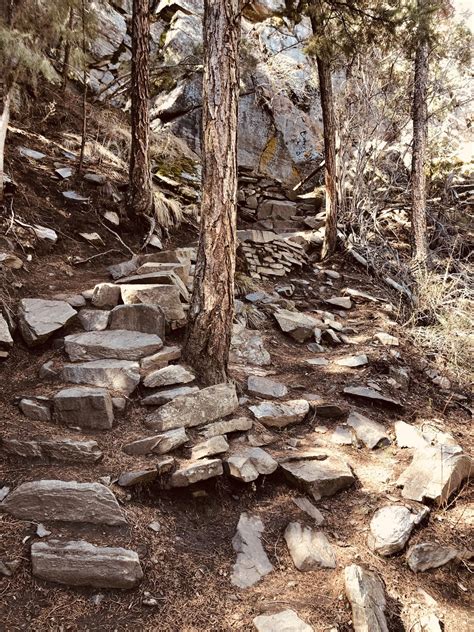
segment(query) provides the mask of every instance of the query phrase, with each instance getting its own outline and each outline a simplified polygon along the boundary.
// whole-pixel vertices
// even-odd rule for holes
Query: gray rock
[[[355,632],[389,632],[385,615],[386,601],[384,586],[380,578],[376,574],[357,565],[352,565],[345,568],[344,575],[345,589],[346,595],[350,603],[352,610],[352,621]]]
[[[121,290],[119,286],[111,283],[99,283],[94,288],[91,301],[94,306],[100,308],[106,308],[111,309],[119,304],[121,297]]]
[[[113,526],[126,524],[126,520],[112,492],[106,487],[98,483],[80,483],[73,481],[69,482],[56,480],[41,480],[21,484],[1,503],[0,509],[13,516],[20,519],[44,522],[51,521],[64,521],[81,523],[104,524]]]
[[[0,311],[0,348],[5,349],[10,349],[13,345],[13,339],[11,335],[9,327],[4,317]]]
[[[112,57],[122,44],[127,33],[127,28],[125,18],[108,3],[104,5],[100,4],[94,7],[97,21],[97,27],[96,35],[91,44],[91,51],[94,58],[98,60],[105,58]]]
[[[232,477],[247,483],[256,480],[261,475],[267,475],[271,474],[277,469],[278,465],[277,461],[270,456],[266,451],[258,447],[246,448],[239,451],[226,459],[225,466],[228,473]]]
[[[368,363],[368,358],[364,353],[359,355],[353,355],[340,358],[334,361],[334,364],[350,368],[355,368],[369,364]]]
[[[292,499],[295,505],[301,510],[311,517],[315,521],[316,526],[320,526],[324,521],[324,517],[318,509],[305,497],[300,497],[298,498],[294,498]]]
[[[95,463],[103,457],[96,441],[80,441],[72,439],[62,438],[58,438],[31,440],[24,440],[4,437],[0,439],[0,446],[3,451],[9,454],[29,459],[36,458],[44,460],[52,460],[68,462],[72,462]]]
[[[114,410],[118,411],[119,412],[124,412],[126,408],[127,404],[127,399],[124,397],[112,397],[112,402]]]
[[[109,329],[114,330],[123,330],[136,331],[149,334],[155,334],[164,340],[165,334],[165,315],[162,309],[156,305],[138,304],[133,304],[129,305],[119,305],[110,312]]]
[[[163,431],[179,427],[191,427],[206,424],[231,414],[238,408],[238,400],[234,384],[221,384],[202,389],[195,393],[180,396],[165,404],[156,412],[147,416],[144,424],[148,427]]]
[[[132,276],[126,277],[117,281],[118,284],[124,284],[128,285],[137,284],[142,286],[146,284],[165,285],[173,285],[178,288],[181,298],[185,301],[189,301],[189,292],[185,284],[178,274],[177,274],[172,270],[158,270],[160,271],[149,272],[145,274],[136,274]]]
[[[169,386],[179,384],[185,384],[191,382],[195,379],[194,373],[180,365],[170,365],[159,369],[158,369],[148,374],[143,381],[145,387],[149,388]]]
[[[195,483],[219,476],[223,475],[223,470],[222,461],[219,459],[202,459],[196,462],[191,462],[183,464],[180,468],[173,473],[170,480],[171,487],[185,487]]]
[[[387,346],[399,346],[399,342],[398,338],[389,334],[385,332],[379,332],[375,334],[374,338],[379,341],[382,345]]]
[[[284,402],[278,403],[270,401],[265,401],[258,405],[249,407],[256,419],[266,426],[273,427],[282,428],[295,423],[299,423],[303,421],[309,411],[309,403],[305,400],[302,399],[298,400],[291,400]]]
[[[162,455],[176,449],[187,442],[189,438],[183,428],[178,428],[162,434],[146,437],[125,445],[122,450],[129,455],[143,455],[152,453]]]
[[[424,571],[442,566],[450,562],[458,556],[458,552],[455,548],[448,546],[443,546],[434,542],[426,542],[411,546],[408,551],[406,557],[409,568],[415,573]]]
[[[417,512],[412,510],[408,507],[401,505],[388,505],[377,510],[372,519],[370,525],[370,532],[368,538],[368,545],[371,550],[383,556],[389,556],[402,550],[407,542],[411,534],[413,529],[429,512],[428,508],[424,508]]]
[[[149,484],[155,481],[158,477],[158,472],[156,468],[151,470],[141,470],[129,472],[123,472],[118,479],[117,484],[122,487],[131,487],[139,485]]]
[[[335,456],[330,456],[322,460],[312,459],[298,459],[280,464],[283,471],[288,478],[292,482],[297,486],[313,496],[315,500],[319,500],[322,496],[331,496],[340,491],[349,487],[355,482],[355,478],[347,463]]]
[[[99,388],[85,387],[75,387],[61,390],[53,398],[55,414],[59,420],[69,426],[77,426],[83,428],[108,429],[112,428],[114,417],[112,401],[111,397],[107,390]]]
[[[36,531],[36,535],[41,538],[51,535],[51,531],[47,530],[41,523],[37,525]]]
[[[364,445],[370,449],[389,445],[391,442],[382,425],[356,412],[352,412],[349,416],[347,422],[348,426],[352,427],[358,439],[364,443]]]
[[[75,308],[84,307],[86,304],[86,299],[80,294],[73,295],[63,294],[59,294],[52,297],[56,300],[61,300],[66,302],[70,305]]]
[[[352,303],[349,297],[332,297],[330,298],[325,300],[325,302],[331,305],[345,309],[351,309],[352,307]]]
[[[331,436],[331,442],[337,445],[351,445],[356,443],[354,435],[351,429],[345,426],[337,426]]]
[[[421,616],[419,620],[412,627],[411,632],[444,632],[440,621],[436,615],[432,613],[430,613]]]
[[[167,366],[170,361],[177,360],[181,357],[181,348],[177,346],[165,346],[158,352],[141,360],[140,364],[142,371],[149,372]]]
[[[96,331],[70,335],[65,337],[65,346],[66,352],[72,361],[107,359],[136,360],[156,352],[163,346],[162,339],[153,334],[147,334],[122,330]]]
[[[251,394],[272,399],[276,399],[284,397],[287,395],[288,391],[287,387],[283,384],[267,378],[251,375],[248,378],[247,389]]]
[[[70,382],[78,384],[86,384],[105,388],[109,390],[121,393],[128,396],[133,392],[140,382],[139,363],[126,360],[107,359],[75,364],[65,364],[62,370],[62,379],[66,382]]]
[[[397,399],[386,396],[376,390],[372,388],[366,387],[356,387],[350,386],[344,388],[344,393],[352,396],[357,397],[374,402],[385,404],[389,406],[397,407],[402,407],[401,402]]]
[[[253,624],[257,632],[314,632],[314,628],[307,624],[291,609],[289,609],[270,615],[259,615],[253,619]]]
[[[327,366],[329,365],[329,361],[328,359],[323,357],[318,357],[320,358],[313,358],[307,359],[306,358],[305,363],[310,366]]]
[[[250,330],[239,324],[235,324],[233,328],[230,351],[230,361],[236,363],[244,363],[256,366],[265,366],[271,364],[271,356],[265,348],[261,334],[255,330]]]
[[[269,560],[261,542],[261,537],[264,530],[264,526],[260,518],[243,513],[240,516],[236,532],[233,538],[232,543],[234,550],[237,554],[237,558],[232,571],[231,578],[231,583],[240,588],[247,588],[254,585],[264,576],[273,571],[273,567]]]
[[[19,304],[18,323],[20,331],[25,341],[28,346],[35,346],[43,343],[52,335],[70,322],[77,313],[67,302],[63,301],[36,299],[22,299]]]
[[[34,398],[23,398],[19,404],[20,409],[24,415],[30,419],[34,420],[47,422],[51,420],[51,413],[49,400],[44,401]]]
[[[429,445],[419,429],[403,421],[397,421],[394,425],[397,445],[401,448],[423,448]]]
[[[295,341],[302,343],[314,336],[314,330],[321,327],[322,323],[310,316],[299,312],[295,312],[284,309],[281,309],[273,313],[282,331],[289,334]]]
[[[167,322],[183,321],[186,316],[181,302],[179,289],[174,285],[166,285],[152,284],[148,285],[130,284],[120,286],[122,299],[125,304],[133,304],[144,303],[159,306],[164,313]]]
[[[51,360],[44,363],[40,368],[38,374],[40,379],[46,381],[53,381],[58,377],[59,373],[57,369],[56,369],[52,360]]]
[[[112,265],[107,268],[108,271],[113,280],[126,276],[131,274],[137,270],[139,265],[139,261],[138,257],[133,257],[132,259],[121,263]]]
[[[158,391],[142,399],[141,403],[145,406],[160,406],[173,400],[177,397],[188,395],[196,393],[200,390],[197,386],[182,386]]]
[[[469,478],[472,472],[472,459],[467,455],[460,453],[456,447],[446,446],[432,446],[416,450],[411,463],[398,479],[397,485],[403,487],[402,496],[405,498],[422,502],[426,500],[431,500],[439,504],[443,503],[459,488],[463,481]]]
[[[348,408],[346,405],[342,405],[326,400],[318,395],[311,393],[302,393],[301,398],[309,402],[311,409],[315,412],[318,417],[328,418],[329,419],[342,417],[348,414]]]
[[[197,444],[192,448],[191,455],[191,459],[195,461],[228,451],[229,445],[225,437],[223,436],[215,436]]]
[[[96,310],[84,309],[79,312],[78,318],[85,331],[102,331],[106,329],[108,324],[109,316],[110,312],[107,310]]]
[[[309,527],[303,526],[299,523],[295,522],[290,522],[286,529],[284,536],[291,556],[296,568],[301,571],[307,571],[314,570],[318,568],[336,568],[336,557],[333,548],[323,533],[319,531],[315,531]]]
[[[224,435],[235,432],[243,432],[251,429],[253,425],[253,421],[249,418],[245,417],[240,417],[216,422],[202,428],[201,434],[206,438],[211,438],[215,436]]]
[[[137,553],[123,548],[113,547],[99,547],[84,541],[72,541],[64,542],[57,540],[50,540],[46,542],[34,542],[31,548],[32,572],[35,577],[45,580],[69,586],[90,586],[95,587],[128,589],[137,586],[143,577],[143,573]]]

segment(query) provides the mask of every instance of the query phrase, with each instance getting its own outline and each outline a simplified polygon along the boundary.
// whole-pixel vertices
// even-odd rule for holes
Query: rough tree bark
[[[129,186],[128,209],[130,217],[142,214],[148,214],[152,207],[152,193],[149,157],[149,39],[150,30],[149,9],[149,0],[133,0],[132,31],[131,101],[131,148],[129,174]]]
[[[412,258],[421,263],[425,263],[428,255],[427,225],[426,212],[426,187],[425,160],[428,126],[427,97],[429,66],[429,45],[426,20],[428,7],[425,0],[418,0],[418,11],[420,12],[418,34],[418,41],[415,56],[414,88],[413,103],[413,139],[411,180],[412,186],[412,206],[411,213],[412,235]]]
[[[239,81],[238,53],[240,34],[240,0],[206,0],[204,18],[204,65],[202,131],[203,186],[201,210],[201,225],[195,276],[184,355],[186,359],[199,373],[199,377],[208,385],[227,381],[229,352],[234,311],[234,284],[236,240],[237,174],[237,136]]]

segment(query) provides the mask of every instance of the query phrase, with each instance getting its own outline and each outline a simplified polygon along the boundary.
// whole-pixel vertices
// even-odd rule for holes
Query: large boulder
[[[46,542],[34,542],[31,548],[32,574],[37,578],[69,586],[90,586],[98,588],[114,588],[127,589],[135,587],[142,580],[143,574],[137,553],[133,551],[117,547],[99,547],[84,541],[75,541],[63,542],[56,540],[50,540]]]
[[[28,346],[35,346],[43,343],[51,336],[71,321],[77,313],[66,301],[35,299],[22,299],[19,304],[18,323],[20,331],[25,341]]]

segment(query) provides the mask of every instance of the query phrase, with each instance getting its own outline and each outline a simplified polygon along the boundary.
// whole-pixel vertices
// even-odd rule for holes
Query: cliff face
[[[297,182],[311,170],[322,151],[322,121],[312,63],[303,51],[310,32],[309,22],[304,18],[297,24],[285,15],[286,7],[284,0],[255,0],[245,11],[242,24],[241,67],[241,92],[239,122],[239,165],[242,169],[274,178],[287,185]],[[151,33],[153,99],[150,105],[152,128],[158,137],[169,138],[170,134],[184,141],[189,149],[199,157],[202,81],[202,34],[203,0],[162,0],[155,3]],[[93,60],[90,75],[90,87],[100,99],[109,98],[114,105],[125,107],[120,86],[125,86],[131,56],[130,41],[131,0],[111,0],[107,6],[94,6],[99,13],[98,34],[91,48]]]

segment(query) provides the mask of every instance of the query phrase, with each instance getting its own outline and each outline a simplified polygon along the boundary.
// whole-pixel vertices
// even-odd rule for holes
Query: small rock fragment
[[[307,624],[291,609],[288,609],[277,613],[269,615],[262,615],[258,616],[253,619],[253,624],[257,632],[314,632],[314,628]]]
[[[286,396],[288,392],[287,387],[283,384],[267,378],[251,375],[248,377],[247,388],[250,393],[261,397],[265,397],[269,399],[278,399]]]
[[[49,400],[46,398],[23,398],[20,402],[19,406],[24,415],[30,419],[40,421],[46,422],[51,420],[51,413]]]
[[[300,509],[310,516],[315,522],[316,526],[320,526],[324,521],[324,517],[318,509],[312,504],[310,500],[305,497],[292,498],[295,505]]]
[[[347,421],[347,425],[353,428],[357,438],[361,441],[370,449],[389,445],[391,442],[382,425],[356,412],[352,412],[349,416]]]
[[[232,571],[231,578],[231,583],[240,588],[247,588],[254,585],[264,576],[274,570],[261,543],[261,537],[264,530],[263,523],[259,517],[242,513],[240,516],[236,533],[233,538],[232,542],[234,550],[237,554],[237,559]]]
[[[273,427],[282,428],[295,423],[301,423],[309,412],[309,403],[303,399],[299,399],[278,403],[270,401],[265,401],[258,405],[249,407],[256,419],[266,426]]]
[[[389,334],[385,332],[379,332],[375,334],[374,338],[379,341],[382,345],[387,346],[399,346],[399,339],[396,337]]]
[[[296,522],[291,522],[286,529],[284,536],[291,556],[296,567],[301,571],[307,571],[314,570],[318,568],[336,568],[336,556],[329,542],[323,533],[315,531]]]
[[[268,475],[272,473],[277,469],[278,465],[277,461],[272,458],[266,451],[258,447],[242,449],[227,458],[225,462],[226,469],[230,476],[247,483],[256,480],[261,475]]]
[[[458,552],[455,548],[448,546],[443,546],[434,542],[426,542],[411,546],[408,551],[406,557],[409,568],[415,573],[424,571],[442,566],[450,562],[458,556]]]

